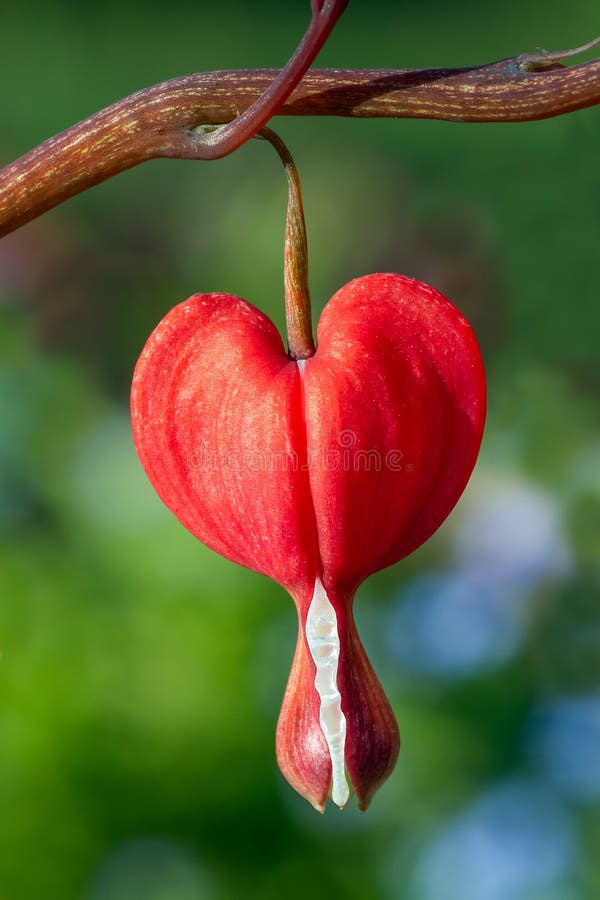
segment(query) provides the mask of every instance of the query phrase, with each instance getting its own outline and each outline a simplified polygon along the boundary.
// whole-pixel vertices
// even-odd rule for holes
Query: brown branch
[[[77,193],[145,160],[162,157],[199,158],[203,134],[194,130],[200,123],[223,123],[235,119],[259,99],[279,75],[279,69],[202,73],[174,79],[132,94],[49,140],[0,170],[0,238]],[[595,42],[573,51],[521,56],[480,67],[424,70],[309,70],[277,115],[429,118],[461,122],[508,122],[536,120],[560,115],[600,103],[600,59],[566,68],[560,60],[592,46]]]

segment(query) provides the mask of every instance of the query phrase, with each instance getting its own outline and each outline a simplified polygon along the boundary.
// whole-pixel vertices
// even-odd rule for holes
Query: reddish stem
[[[210,133],[205,133],[197,144],[197,153],[195,158],[207,160],[224,157],[237,149],[259,132],[278,111],[302,79],[324,44],[338,19],[348,4],[349,0],[312,0],[312,17],[309,27],[293,55],[274,81],[246,111],[222,127]]]

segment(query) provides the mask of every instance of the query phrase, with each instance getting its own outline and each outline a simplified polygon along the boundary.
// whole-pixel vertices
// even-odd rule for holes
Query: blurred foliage
[[[397,712],[404,743],[397,770],[365,816],[351,808],[319,817],[284,783],[276,768],[272,736],[296,636],[293,606],[280,588],[215,556],[186,533],[155,498],[136,460],[129,434],[126,397],[133,365],[148,334],[168,308],[195,291],[224,290],[247,297],[283,325],[281,274],[285,180],[273,152],[259,142],[218,163],[152,162],[92,190],[0,242],[0,892],[1,900],[198,900],[206,898],[412,900],[592,900],[600,892],[600,562],[600,443],[598,414],[599,110],[594,109],[545,122],[517,125],[462,125],[416,121],[280,120],[277,126],[294,151],[304,183],[315,313],[341,284],[366,271],[401,271],[435,284],[469,316],[482,342],[490,384],[489,423],[480,465],[463,503],[426,547],[361,588],[357,615],[374,663]],[[308,2],[280,3],[81,3],[33,1],[3,9],[0,157],[7,161],[52,134],[134,89],[175,75],[203,69],[281,65],[306,24]],[[319,62],[323,65],[390,67],[476,64],[534,49],[577,46],[598,32],[597,10],[586,0],[533,0],[526,4],[352,1]],[[491,535],[485,585],[500,585],[506,604],[484,588],[479,607],[466,597],[465,522],[478,502],[490,515],[477,532]],[[427,592],[431,576],[450,587],[445,612]],[[389,636],[406,626],[413,656]]]

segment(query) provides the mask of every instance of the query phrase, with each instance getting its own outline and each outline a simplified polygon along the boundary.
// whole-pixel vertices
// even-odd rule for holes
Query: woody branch
[[[600,104],[600,59],[567,67],[562,61],[600,43],[600,38],[573,50],[522,55],[483,66],[451,69],[389,70],[307,69],[348,1],[314,2],[311,26],[288,65],[283,70],[249,70],[200,73],[177,78],[138,91],[42,143],[0,171],[0,238],[74,195],[144,161],[157,158],[213,158],[227,154],[253,136],[272,115],[423,118],[460,122],[509,122],[539,120]],[[207,136],[199,124],[231,123]]]

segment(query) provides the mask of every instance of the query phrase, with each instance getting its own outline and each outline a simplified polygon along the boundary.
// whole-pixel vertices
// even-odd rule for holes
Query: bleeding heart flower
[[[413,552],[440,526],[457,501],[476,462],[485,418],[485,381],[478,345],[468,322],[448,300],[429,286],[400,275],[376,274],[356,279],[341,289],[326,306],[318,327],[316,353],[305,360],[291,360],[272,321],[245,300],[226,294],[195,295],[169,312],[152,334],[137,364],[132,389],[133,436],[142,464],[161,499],[198,539],[224,556],[280,582],[292,595],[299,614],[298,642],[277,729],[277,754],[280,768],[292,786],[322,811],[328,794],[342,808],[353,790],[363,810],[394,767],[400,743],[395,718],[358,637],[352,613],[354,594],[364,578]]]

